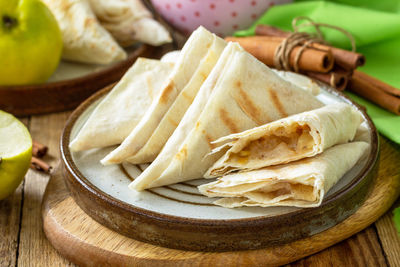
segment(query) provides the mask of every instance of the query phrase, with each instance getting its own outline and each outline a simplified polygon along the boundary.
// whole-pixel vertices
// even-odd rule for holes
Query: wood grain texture
[[[58,255],[57,251],[55,251],[45,237],[42,228],[42,222],[40,213],[43,194],[49,179],[49,175],[38,172],[30,169],[26,177],[24,187],[24,204],[22,210],[22,216],[18,257],[18,266],[65,266],[70,263]],[[58,161],[59,155],[58,140],[65,121],[69,113],[60,113],[47,116],[42,116],[32,117],[30,123],[30,130],[33,139],[45,144],[49,147],[49,155],[44,158],[44,160],[54,166]]]
[[[397,231],[394,225],[393,220],[393,209],[400,206],[400,197],[393,206],[384,214],[375,224],[379,237],[380,242],[385,252],[385,255],[390,266],[400,266],[400,235]],[[381,148],[389,151],[382,153],[382,160],[389,161],[393,160],[392,155],[396,155],[400,150],[400,146],[392,142],[385,139],[384,141],[390,145],[385,147]],[[385,173],[400,172],[400,166],[398,162],[397,164],[393,164],[385,170],[384,169]]]
[[[371,226],[355,235],[341,242],[318,253],[288,265],[286,267],[327,266],[380,266],[382,267],[387,266],[384,253],[379,243],[377,234],[374,227]]]
[[[44,231],[51,242],[65,257],[80,265],[92,266],[111,264],[115,266],[134,265],[144,266],[150,264],[166,266],[188,266],[195,265],[200,266],[251,265],[255,266],[278,265],[289,263],[322,250],[339,242],[362,230],[378,219],[392,204],[399,194],[400,182],[399,170],[391,167],[400,159],[400,150],[384,148],[381,153],[391,153],[391,162],[381,161],[381,167],[373,188],[363,206],[346,220],[332,228],[314,236],[284,245],[268,249],[246,251],[214,253],[212,252],[202,253],[163,248],[140,242],[123,236],[104,227],[87,216],[75,203],[69,195],[59,173],[55,174],[50,181],[44,200],[42,213],[44,222]],[[382,255],[373,233],[367,230],[365,236],[361,235],[349,240],[342,252],[334,251],[326,253],[342,257],[349,256],[349,260],[343,259],[340,263],[356,266],[365,262],[374,262],[378,265],[383,264]],[[360,260],[353,261],[350,256],[360,255],[360,251],[367,251],[367,246],[370,253]],[[330,264],[330,258],[322,255],[323,265]],[[357,248],[359,241],[367,245]],[[391,146],[386,142],[382,142],[382,146]],[[347,254],[349,245],[353,251]],[[368,242],[374,242],[371,246]]]
[[[15,193],[4,200],[0,200],[0,262],[0,266],[13,266],[16,264],[18,245],[18,241],[20,218],[20,214],[22,202],[23,188],[23,182],[17,189]]]

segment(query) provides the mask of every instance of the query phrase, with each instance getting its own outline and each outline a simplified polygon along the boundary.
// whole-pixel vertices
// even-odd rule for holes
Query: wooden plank
[[[22,209],[22,217],[20,237],[18,262],[18,266],[72,266],[69,262],[60,256],[53,248],[46,238],[42,230],[41,209],[42,198],[50,176],[30,169],[27,175],[24,186],[24,203]],[[31,134],[33,139],[49,146],[49,155],[43,159],[54,167],[59,162],[59,140],[63,127],[68,116],[68,112],[48,115],[32,117],[30,125]]]
[[[347,266],[345,267],[354,266],[387,266],[383,252],[379,242],[377,234],[373,226],[371,226],[359,233],[321,252],[298,261],[287,266],[295,267],[306,266]]]
[[[19,229],[21,217],[21,209],[23,198],[23,187],[24,183],[23,181],[14,194],[5,199],[0,201],[0,266],[16,266],[18,245]],[[19,120],[21,120],[29,130],[29,118],[23,118]]]
[[[23,182],[17,189],[15,193],[4,200],[0,201],[0,262],[0,266],[15,266],[18,247],[18,238],[20,222],[20,215],[22,199],[23,189]]]
[[[375,223],[380,241],[384,251],[385,255],[390,266],[400,266],[400,234],[398,234],[396,230],[392,219],[393,217],[393,209],[400,206],[400,199],[398,199],[396,203],[385,214]],[[382,160],[393,160],[392,155],[398,151],[400,151],[400,146],[384,138],[381,145],[382,151],[381,156]],[[400,169],[398,163],[387,167],[382,171],[384,171],[383,175],[390,173],[396,172],[400,177]],[[390,143],[390,146],[385,145]]]
[[[390,266],[394,267],[395,266],[400,266],[400,236],[395,228],[392,218],[394,217],[392,212],[394,208],[400,206],[400,198],[387,213],[375,223],[381,244],[383,248],[385,255]]]

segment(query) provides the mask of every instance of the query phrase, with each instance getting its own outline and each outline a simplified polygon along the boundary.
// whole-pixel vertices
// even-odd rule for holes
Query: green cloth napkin
[[[400,0],[382,0],[378,1],[358,0],[337,0],[335,1],[299,1],[291,4],[276,6],[270,9],[256,21],[252,27],[246,30],[236,32],[235,36],[243,36],[254,35],[254,30],[257,24],[264,24],[273,25],[286,30],[292,30],[291,23],[292,19],[298,16],[308,16],[316,22],[327,23],[341,27],[348,31],[356,38],[357,51],[366,55],[366,64],[359,69],[400,89]],[[354,94],[348,93],[355,101],[366,107],[369,114],[379,131],[384,135],[400,145],[400,116],[391,113]],[[341,32],[326,28],[322,28],[326,40],[335,46],[350,49],[351,45],[349,40]],[[305,30],[313,31],[311,28]]]

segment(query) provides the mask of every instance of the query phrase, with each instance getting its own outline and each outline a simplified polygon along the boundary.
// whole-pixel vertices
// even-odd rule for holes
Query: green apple
[[[62,36],[57,21],[49,9],[39,0],[0,0],[0,85],[13,85],[36,84],[45,82],[57,68],[61,57],[62,49]]]
[[[21,182],[29,168],[32,155],[32,140],[28,130],[20,121],[10,114],[7,113],[0,110],[0,200],[3,199],[12,194]]]

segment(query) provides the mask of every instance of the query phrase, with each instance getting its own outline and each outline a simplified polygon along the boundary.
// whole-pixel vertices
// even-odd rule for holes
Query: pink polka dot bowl
[[[170,24],[185,34],[189,34],[201,25],[213,32],[221,36],[231,35],[235,31],[248,28],[251,24],[269,8],[274,5],[288,3],[292,0],[152,0],[153,6],[163,17]]]

